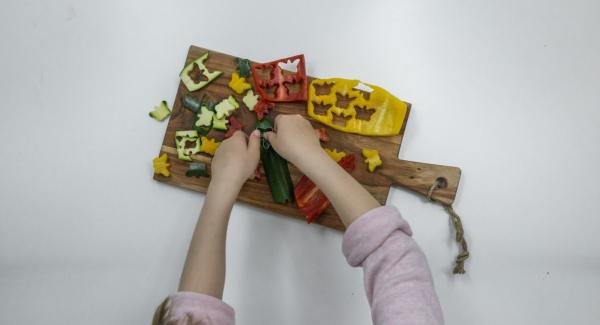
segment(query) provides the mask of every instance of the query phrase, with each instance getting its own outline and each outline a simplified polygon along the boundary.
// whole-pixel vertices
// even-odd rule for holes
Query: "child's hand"
[[[299,167],[302,165],[303,160],[319,155],[324,153],[321,147],[317,134],[311,125],[306,119],[299,115],[287,115],[279,114],[275,120],[275,132],[269,132],[265,133],[265,137],[271,144],[277,153],[290,162]]]
[[[215,181],[221,183],[231,184],[235,186],[241,187],[248,178],[253,175],[260,158],[260,132],[256,130],[248,137],[241,131],[234,132],[234,135],[222,142],[216,152],[212,161],[211,168],[212,173],[211,177],[211,181]]]

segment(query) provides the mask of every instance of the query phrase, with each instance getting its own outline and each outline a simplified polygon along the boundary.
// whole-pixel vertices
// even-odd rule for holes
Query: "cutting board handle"
[[[395,159],[383,162],[388,168],[382,168],[379,172],[391,181],[392,185],[403,187],[426,196],[433,184],[437,181],[440,187],[435,189],[432,194],[432,199],[441,203],[449,205],[453,203],[457,192],[461,174],[460,168],[456,167],[437,165]]]

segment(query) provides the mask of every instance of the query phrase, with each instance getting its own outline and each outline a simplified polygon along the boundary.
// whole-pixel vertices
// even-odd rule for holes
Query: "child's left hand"
[[[256,130],[248,137],[241,131],[235,132],[233,136],[223,141],[217,150],[212,161],[211,168],[212,173],[211,180],[232,185],[241,188],[245,181],[253,175],[257,167],[260,156],[260,132]]]

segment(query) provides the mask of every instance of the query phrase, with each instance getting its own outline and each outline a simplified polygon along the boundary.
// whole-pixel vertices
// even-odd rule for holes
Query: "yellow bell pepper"
[[[214,140],[215,139],[210,139],[202,135],[201,139],[200,152],[204,152],[213,156],[220,144],[221,143]]]
[[[238,73],[234,72],[228,85],[232,89],[237,93],[240,94],[249,89],[251,89],[251,84],[247,83],[245,78],[244,77],[240,77]]]
[[[353,80],[337,78],[329,79],[315,79],[310,84],[308,92],[307,114],[312,118],[335,129],[346,132],[372,136],[387,136],[399,134],[408,117],[409,105],[378,86],[363,83],[358,80]],[[357,109],[362,109],[371,114],[367,121],[357,114]],[[348,105],[337,105],[339,96],[348,98]],[[315,111],[315,105],[328,107],[324,113]],[[334,123],[334,115],[347,121],[343,124]],[[318,92],[317,88],[325,89],[329,87],[329,92],[325,94]]]
[[[366,159],[363,161],[368,164],[368,169],[370,172],[374,172],[374,171],[378,166],[382,165],[382,161],[377,150],[371,149],[362,149],[362,154]]]
[[[153,159],[153,163],[154,173],[156,174],[160,174],[166,177],[168,177],[171,175],[169,169],[170,165],[168,162],[168,157],[166,153],[164,153],[159,157],[157,157]]]
[[[346,156],[346,153],[342,151],[338,152],[337,149],[333,149],[323,148],[324,150],[334,161],[339,162],[342,158]]]

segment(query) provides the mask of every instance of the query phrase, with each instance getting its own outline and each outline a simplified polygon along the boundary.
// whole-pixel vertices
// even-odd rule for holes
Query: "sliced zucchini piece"
[[[196,130],[191,130],[187,131],[176,131],[175,135],[176,149],[178,155],[178,159],[187,161],[191,161],[191,155],[200,152],[200,145],[201,145],[198,133]],[[188,142],[193,142],[195,146],[186,148]]]
[[[154,107],[154,110],[151,112],[149,112],[149,116],[159,121],[162,121],[171,114],[171,110],[169,108],[167,102],[163,100],[158,106]]]
[[[250,111],[253,111],[255,106],[258,102],[258,100],[259,96],[254,94],[253,90],[251,88],[242,99],[243,102],[247,107]]]
[[[201,112],[197,114],[197,119],[195,123],[196,128],[197,127],[206,126],[206,127],[210,127],[212,123],[213,117],[215,114],[213,111],[209,110],[206,106],[202,106],[201,108]]]

